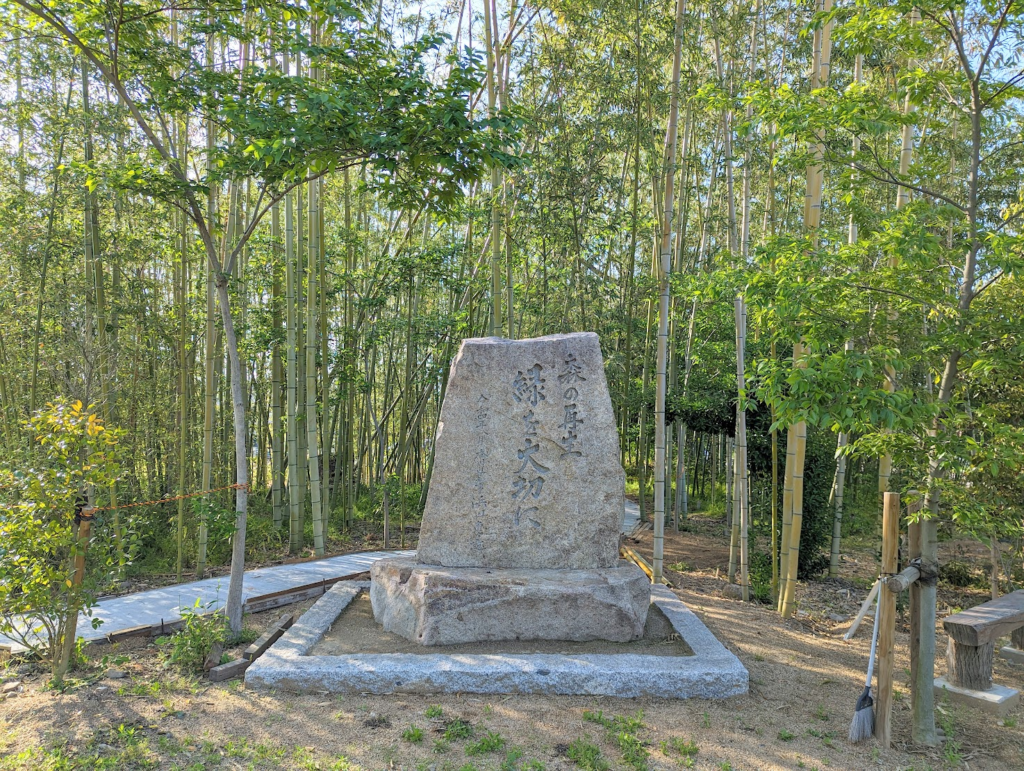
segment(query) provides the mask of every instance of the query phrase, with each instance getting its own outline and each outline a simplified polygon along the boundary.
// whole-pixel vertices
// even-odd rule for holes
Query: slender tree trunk
[[[66,130],[61,134],[55,164],[50,208],[47,220],[46,233],[40,269],[40,276],[32,345],[32,362],[29,407],[29,414],[34,415],[37,407],[39,362],[41,339],[41,325],[44,305],[47,276],[60,183],[63,172],[63,158],[67,134]],[[73,81],[69,84],[67,100],[64,111],[65,118],[69,112],[73,88]]]
[[[216,396],[218,388],[216,373],[216,362],[218,344],[215,320],[215,292],[213,263],[208,262],[206,272],[206,309],[204,375],[204,422],[202,472],[201,486],[203,490],[212,490],[212,473],[214,453],[214,428],[216,416]],[[197,579],[203,578],[206,567],[208,543],[208,516],[204,514],[199,523],[196,570]],[[208,166],[212,167],[216,136],[215,124],[212,115],[206,118],[206,157]],[[206,222],[215,222],[216,206],[215,188],[211,185],[208,190],[206,204]],[[206,36],[206,68],[213,72],[214,64],[213,60],[214,42],[212,32]]]
[[[324,556],[326,526],[322,499],[321,472],[319,453],[319,436],[317,406],[316,365],[316,336],[317,330],[316,315],[319,296],[317,289],[320,242],[319,188],[317,180],[308,185],[309,200],[308,205],[308,271],[306,299],[306,333],[305,358],[307,461],[309,479],[315,555]],[[316,21],[311,23],[311,37],[317,41]],[[317,77],[316,69],[310,64],[310,73],[313,78]]]
[[[282,390],[283,386],[283,369],[281,355],[281,337],[284,332],[281,308],[281,304],[284,300],[282,291],[281,270],[282,246],[281,241],[279,205],[275,204],[271,210],[272,272],[272,286],[271,295],[273,332],[271,354],[271,475],[272,517],[275,530],[280,529],[284,516],[283,491],[283,475],[284,453],[282,435],[284,429],[283,420]]]
[[[286,394],[288,461],[289,543],[291,553],[296,554],[302,549],[302,506],[304,482],[300,477],[299,468],[298,414],[297,325],[296,256],[294,218],[294,197],[289,192],[286,202],[286,292],[287,335],[286,351],[287,357]]]
[[[670,283],[674,213],[676,146],[678,129],[679,95],[683,32],[686,0],[677,0],[675,19],[675,40],[670,104],[664,154],[666,166],[664,205],[659,262],[659,302],[655,415],[655,458],[653,580],[659,582],[663,575],[666,451],[665,405],[667,386],[667,371]]]

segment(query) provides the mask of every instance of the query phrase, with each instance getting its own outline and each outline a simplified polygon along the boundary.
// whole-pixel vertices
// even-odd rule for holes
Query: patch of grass
[[[816,718],[820,720],[825,722],[829,721],[830,717],[824,706],[819,704],[816,708],[814,714]]]
[[[224,752],[228,757],[237,758],[243,758],[249,756],[248,740],[244,737],[240,737],[237,741],[229,739],[224,746]]]
[[[544,764],[537,760],[530,760],[521,767],[521,771],[546,771]]]
[[[669,756],[673,752],[682,757],[693,758],[699,753],[699,747],[695,742],[678,737],[673,738],[659,743],[663,755]]]
[[[582,716],[584,721],[596,723],[608,729],[612,729],[615,724],[613,718],[603,716],[603,711],[593,712],[585,709]]]
[[[518,762],[523,756],[523,751],[517,748],[512,748],[506,752],[506,756],[500,765],[499,771],[518,771]]]
[[[777,738],[781,741],[787,742],[791,741],[795,738],[795,734],[790,731],[786,729],[781,729],[778,733]]]
[[[623,762],[637,771],[646,771],[648,767],[647,762],[649,757],[649,753],[641,739],[632,732],[622,730],[616,736],[616,742],[622,754]]]
[[[1017,726],[1017,718],[1007,716],[1000,722],[1003,727],[1013,728]]]
[[[607,771],[609,767],[608,763],[602,756],[598,746],[583,738],[577,738],[568,746],[567,753],[568,758],[578,767],[584,771]]]
[[[679,561],[668,566],[669,569],[676,572],[688,572],[691,568],[687,562],[683,561]]]
[[[450,748],[450,744],[447,740],[440,738],[435,740],[432,749],[435,754],[443,754],[448,752]]]
[[[402,739],[411,743],[422,743],[424,736],[422,730],[414,725],[412,725],[402,733]]]
[[[505,744],[505,739],[495,732],[488,732],[486,735],[476,742],[467,746],[465,750],[467,755],[471,756],[497,752],[504,748]]]
[[[425,711],[425,717],[431,719],[435,719],[443,717],[443,708],[439,705],[430,705]]]
[[[230,646],[249,645],[260,637],[261,633],[257,630],[250,627],[244,627],[241,631],[228,637],[226,641],[226,645]]]
[[[444,739],[448,741],[464,740],[473,736],[474,732],[474,727],[470,722],[461,718],[457,718],[446,722],[443,734]]]
[[[618,747],[622,753],[623,762],[628,766],[639,771],[646,771],[649,754],[644,742],[637,734],[645,728],[643,721],[643,712],[638,712],[633,716],[605,716],[602,711],[593,712],[588,710],[583,712],[583,720],[603,726],[609,732],[609,737]]]

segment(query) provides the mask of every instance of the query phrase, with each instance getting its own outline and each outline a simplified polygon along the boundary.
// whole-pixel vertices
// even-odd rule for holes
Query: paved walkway
[[[213,610],[222,607],[226,600],[228,577],[223,576],[150,590],[103,600],[93,609],[93,617],[103,621],[99,629],[93,629],[89,618],[79,616],[78,636],[87,640],[101,639],[110,633],[142,625],[176,621],[181,618],[180,609],[199,606]],[[255,569],[246,572],[243,584],[243,602],[251,598],[315,583],[320,580],[366,571],[374,561],[389,556],[414,556],[416,551],[375,551],[344,555],[306,562]],[[622,527],[623,533],[632,530],[639,518],[639,507],[627,499]],[[14,651],[24,650],[23,645],[0,635],[0,647],[9,647]]]
[[[110,633],[142,625],[176,621],[181,618],[180,608],[193,608],[197,604],[210,610],[220,609],[226,601],[228,577],[223,576],[170,586],[102,600],[93,610],[93,617],[103,621],[99,629],[93,629],[91,619],[80,615],[78,626],[78,636],[87,640],[101,639]],[[320,580],[366,571],[376,560],[388,556],[413,556],[415,551],[376,551],[342,555],[319,560],[254,569],[245,573],[243,584],[243,602],[251,598],[315,583]],[[25,650],[21,644],[0,635],[0,646],[10,646],[12,651]]]
[[[640,510],[637,504],[628,499],[625,502],[625,509],[623,523],[621,529],[623,533],[629,533],[639,523],[640,517]]]

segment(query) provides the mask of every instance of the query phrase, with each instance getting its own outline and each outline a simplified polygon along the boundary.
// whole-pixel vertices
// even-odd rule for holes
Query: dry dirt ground
[[[894,748],[882,750],[871,741],[852,746],[845,738],[856,700],[862,688],[870,638],[870,620],[850,643],[840,639],[847,626],[828,617],[852,616],[864,597],[872,566],[870,550],[852,557],[843,568],[849,579],[801,584],[799,617],[785,622],[768,606],[746,604],[723,595],[727,556],[721,523],[694,517],[690,532],[666,535],[666,563],[683,571],[669,573],[679,595],[750,670],[750,694],[722,701],[565,697],[444,695],[391,697],[269,694],[250,692],[238,681],[214,684],[163,668],[159,647],[145,640],[87,648],[93,666],[77,686],[62,695],[45,689],[45,677],[11,661],[0,679],[20,682],[0,705],[0,769],[141,768],[178,769],[330,769],[467,771],[489,769],[720,769],[1024,769],[1024,707],[1004,720],[940,701],[938,717],[948,737],[945,747],[929,750],[910,746],[907,640],[905,629],[897,631]],[[996,661],[995,681],[1024,690],[1024,669]],[[965,606],[984,600],[984,592],[957,594],[943,587],[939,603]],[[248,618],[251,627],[261,630],[282,615],[281,608]],[[650,533],[633,545],[650,556]],[[945,636],[939,633],[938,648],[945,649]],[[109,678],[113,667],[126,676]]]

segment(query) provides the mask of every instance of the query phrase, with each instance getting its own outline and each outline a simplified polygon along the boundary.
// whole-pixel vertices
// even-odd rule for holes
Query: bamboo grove
[[[97,405],[107,422],[124,430],[130,464],[120,483],[92,493],[104,506],[239,485],[232,510],[229,493],[126,511],[104,523],[114,547],[137,561],[200,575],[215,563],[259,545],[320,555],[361,527],[399,545],[425,497],[448,363],[464,337],[596,330],[601,335],[627,472],[655,529],[655,571],[661,571],[660,528],[681,525],[696,502],[724,513],[732,533],[731,577],[791,615],[798,576],[839,568],[844,531],[874,532],[887,488],[924,504],[928,560],[942,521],[984,538],[1020,539],[1021,381],[1021,40],[1024,4],[1002,3],[706,2],[699,0],[453,0],[441,3],[175,3],[11,0],[3,5],[2,95],[0,387],[5,452],[15,458],[28,452],[22,422],[46,401],[63,395]]]

